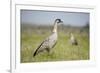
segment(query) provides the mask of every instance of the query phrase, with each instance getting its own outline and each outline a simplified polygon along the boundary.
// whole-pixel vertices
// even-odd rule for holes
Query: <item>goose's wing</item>
[[[76,38],[75,41],[75,45],[78,45],[78,42]]]
[[[47,38],[40,44],[36,50],[33,55],[34,56],[40,52],[41,52],[48,49],[53,47],[54,46],[56,42],[56,40],[55,36],[56,38],[55,34],[50,35],[48,38]]]
[[[43,51],[44,49],[48,48],[48,41],[50,40],[46,39],[38,46],[38,47],[34,53],[33,56],[34,56],[38,53]]]

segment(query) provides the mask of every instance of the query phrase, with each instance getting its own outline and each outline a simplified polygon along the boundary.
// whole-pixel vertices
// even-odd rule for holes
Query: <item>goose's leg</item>
[[[48,55],[52,55],[52,51],[48,48],[46,48],[46,50],[48,53]]]

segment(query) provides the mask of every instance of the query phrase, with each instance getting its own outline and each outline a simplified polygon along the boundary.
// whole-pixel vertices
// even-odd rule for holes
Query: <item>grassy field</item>
[[[33,58],[33,54],[36,49],[40,44],[43,40],[51,34],[52,27],[48,28],[42,27],[43,28],[39,27],[23,27],[22,25],[21,30],[21,48],[20,50],[21,56],[20,60],[21,58],[21,63],[37,62],[55,61],[62,61],[77,60],[88,60],[89,58],[89,33],[88,29],[84,28],[82,28],[82,30],[79,28],[71,28],[65,27],[62,29],[63,28],[58,28],[59,32],[58,30],[58,41],[56,45],[52,50],[51,54],[48,54],[48,53],[44,51],[44,52],[39,54],[34,57]],[[73,33],[77,39],[79,44],[78,45],[78,46],[71,45],[70,41],[69,43],[70,36],[69,34],[70,32],[74,32]]]

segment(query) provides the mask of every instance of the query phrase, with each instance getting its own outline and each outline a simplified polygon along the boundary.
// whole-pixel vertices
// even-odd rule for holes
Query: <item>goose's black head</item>
[[[60,20],[62,19],[56,19],[55,22],[60,23],[64,22]]]

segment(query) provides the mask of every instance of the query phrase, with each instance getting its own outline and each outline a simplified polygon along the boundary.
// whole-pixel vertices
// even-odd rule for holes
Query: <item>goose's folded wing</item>
[[[34,55],[32,56],[34,56],[38,53],[43,51],[44,50],[46,49],[44,48],[48,48],[48,42],[49,42],[48,38],[44,40],[38,47],[34,53]]]
[[[38,53],[43,51],[47,48],[52,48],[56,42],[55,42],[54,38],[54,34],[51,35],[47,38],[39,45],[34,54],[34,56]]]

